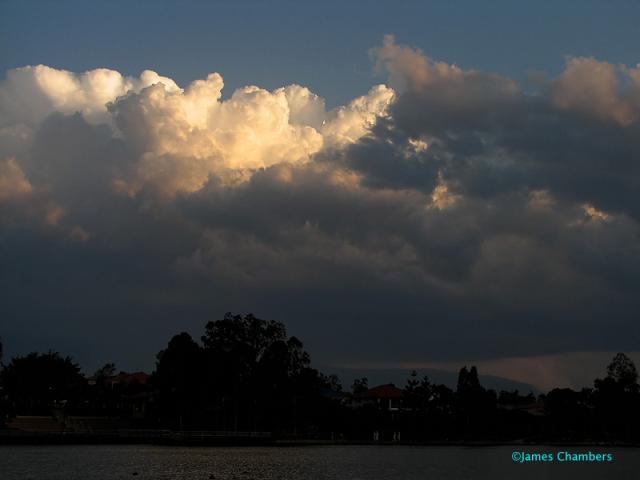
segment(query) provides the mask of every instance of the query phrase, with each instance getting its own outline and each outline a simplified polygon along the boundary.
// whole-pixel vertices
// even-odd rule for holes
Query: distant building
[[[361,411],[363,415],[362,419],[368,426],[369,432],[369,439],[375,442],[397,442],[401,441],[401,436],[399,420],[401,413],[402,402],[404,395],[403,390],[390,383],[391,384],[380,385],[352,395],[347,404],[351,408]]]
[[[149,383],[150,375],[144,372],[136,372],[130,373],[122,371],[115,375],[99,379],[95,376],[87,378],[88,385],[94,388],[102,388],[93,399],[86,410],[95,415],[105,415],[111,417],[138,419],[144,418],[153,396],[153,391]]]
[[[112,377],[107,381],[112,387],[116,385],[127,385],[131,384],[136,383],[140,385],[144,385],[149,381],[150,375],[144,372],[133,372],[135,373],[120,372],[120,373]]]
[[[350,407],[357,408],[367,406],[374,406],[379,410],[384,411],[395,412],[400,410],[402,399],[404,395],[403,390],[391,383],[374,387],[363,392],[357,393],[352,396],[350,400]]]

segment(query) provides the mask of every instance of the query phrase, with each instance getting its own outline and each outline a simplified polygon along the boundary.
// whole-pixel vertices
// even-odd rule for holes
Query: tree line
[[[107,364],[88,378],[82,375],[79,364],[57,352],[37,353],[14,357],[4,365],[0,359],[0,425],[17,415],[98,416],[123,421],[130,427],[189,430],[266,431],[278,436],[354,440],[372,440],[372,431],[382,439],[399,439],[418,442],[470,440],[589,441],[640,441],[640,392],[636,367],[626,355],[618,353],[608,366],[606,377],[595,379],[593,387],[577,391],[567,388],[558,388],[537,396],[532,393],[522,394],[516,390],[496,392],[481,385],[476,367],[461,368],[455,390],[411,372],[404,387],[387,389],[396,397],[393,401],[370,389],[366,378],[357,379],[346,392],[336,376],[324,374],[311,366],[310,357],[299,339],[288,335],[283,323],[259,319],[254,316],[227,313],[222,319],[208,322],[199,341],[184,332],[172,337],[165,348],[157,354],[155,368],[148,379],[118,375],[114,364]]]

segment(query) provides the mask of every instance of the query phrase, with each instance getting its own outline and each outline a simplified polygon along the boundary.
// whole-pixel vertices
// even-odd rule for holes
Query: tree
[[[116,372],[116,367],[114,363],[106,363],[103,367],[99,368],[93,375],[97,383],[101,383],[110,378],[114,376]]]
[[[207,367],[206,384],[208,403],[213,408],[212,413],[217,419],[215,423],[229,429],[247,428],[254,429],[259,426],[276,431],[288,429],[297,430],[306,414],[307,418],[312,408],[320,408],[315,403],[323,389],[332,388],[329,380],[310,366],[310,359],[301,341],[294,336],[288,337],[284,323],[260,319],[251,314],[243,315],[226,313],[222,319],[208,322],[202,340]]]
[[[597,417],[604,434],[637,438],[637,433],[640,429],[640,415],[637,406],[640,401],[640,390],[637,383],[638,375],[635,365],[624,353],[618,353],[607,367],[607,376],[603,379],[594,380],[593,401]]]
[[[359,378],[355,378],[353,382],[351,388],[353,394],[357,394],[362,393],[368,390],[368,381],[367,377],[363,377]]]
[[[553,425],[553,435],[562,437],[564,439],[583,437],[588,426],[589,411],[586,402],[589,392],[587,391],[575,391],[569,388],[554,388],[545,396],[545,408],[548,413]]]
[[[327,387],[333,392],[339,393],[342,392],[342,385],[340,380],[338,376],[334,374],[326,375],[320,374],[322,378],[324,383],[326,383]]]
[[[456,400],[459,419],[461,422],[461,427],[469,434],[477,435],[483,433],[482,429],[488,429],[497,404],[497,396],[493,390],[486,390],[480,383],[477,368],[473,366],[469,369],[463,367],[459,373],[456,394]]]
[[[418,380],[417,372],[414,370],[407,381],[403,404],[412,411],[420,411],[425,412],[428,406],[428,403],[431,398],[433,387],[427,376],[423,376],[422,380]]]
[[[457,393],[462,395],[479,391],[482,388],[480,384],[477,369],[474,365],[468,371],[466,366],[459,371],[457,386]]]
[[[151,380],[153,385],[157,387],[160,413],[163,417],[176,420],[179,427],[199,420],[203,398],[202,386],[204,375],[204,361],[202,348],[196,343],[188,333],[183,332],[170,339],[167,348],[158,353],[156,368]]]
[[[415,440],[421,439],[428,430],[429,410],[433,387],[426,375],[419,381],[417,372],[414,369],[411,373],[404,390],[403,403],[403,407],[410,413],[404,428],[411,437]]]
[[[205,334],[201,339],[206,348],[222,352],[235,354],[244,361],[255,364],[272,344],[278,341],[287,341],[285,326],[281,322],[261,320],[250,314],[243,316],[227,312],[222,320],[208,322],[205,328]]]
[[[14,357],[1,373],[3,387],[13,411],[19,414],[51,414],[53,407],[65,407],[71,410],[79,398],[85,385],[84,377],[80,373],[80,367],[69,357],[62,357],[56,352],[41,354],[35,352],[23,357]]]
[[[607,377],[611,379],[619,385],[624,391],[632,393],[638,391],[638,374],[634,362],[623,353],[617,353],[607,368]]]
[[[113,385],[110,381],[116,372],[115,363],[107,363],[93,374],[92,378],[93,382],[90,382],[88,401],[90,411],[94,414],[104,414],[111,415],[116,413],[118,404],[118,395],[114,390]]]

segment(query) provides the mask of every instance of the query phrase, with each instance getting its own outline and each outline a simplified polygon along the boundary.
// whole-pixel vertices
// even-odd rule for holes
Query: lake
[[[406,480],[517,479],[638,479],[640,470],[640,448],[579,447],[508,447],[356,446],[258,447],[168,447],[136,445],[96,446],[0,446],[0,479],[7,480],[49,479],[53,480],[154,479],[285,480],[300,479],[353,480]],[[613,455],[613,461],[602,463],[549,462],[520,464],[512,461],[512,451],[537,452],[590,452],[597,453],[607,452]]]

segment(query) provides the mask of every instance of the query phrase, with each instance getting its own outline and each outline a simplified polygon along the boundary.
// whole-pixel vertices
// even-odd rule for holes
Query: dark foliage
[[[326,392],[337,392],[340,387],[336,378],[326,377],[310,367],[310,357],[297,337],[288,337],[283,323],[259,319],[250,314],[243,316],[228,313],[220,320],[209,322],[206,326],[201,347],[185,332],[173,338],[166,349],[159,353],[157,367],[151,382],[157,389],[157,414],[163,423],[182,428],[210,428],[222,430],[267,430],[277,432],[316,432],[331,419],[326,416],[333,406]]]
[[[222,319],[207,323],[200,343],[184,332],[174,336],[157,356],[156,368],[151,377],[143,373],[117,373],[114,363],[107,363],[86,380],[80,373],[80,368],[71,359],[52,352],[13,358],[2,370],[0,377],[0,420],[15,415],[86,415],[126,422],[128,427],[239,431],[268,431],[280,436],[333,439],[418,442],[458,440],[597,441],[639,441],[640,437],[640,392],[636,367],[626,355],[618,353],[608,367],[606,377],[595,380],[594,387],[577,391],[567,388],[556,388],[539,397],[526,393],[488,390],[481,385],[476,367],[462,367],[455,391],[412,372],[402,390],[390,384],[370,389],[366,378],[355,379],[349,393],[344,393],[338,377],[325,375],[314,369],[301,341],[288,335],[283,323],[227,313]]]
[[[2,371],[1,377],[4,394],[9,398],[7,406],[10,412],[16,412],[33,415],[49,414],[52,408],[74,408],[83,394],[86,382],[84,378],[80,373],[80,367],[68,357],[63,357],[56,353],[50,352],[45,354],[32,353],[23,357],[15,357]]]

